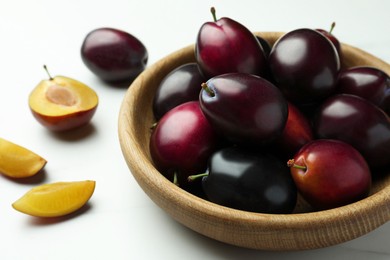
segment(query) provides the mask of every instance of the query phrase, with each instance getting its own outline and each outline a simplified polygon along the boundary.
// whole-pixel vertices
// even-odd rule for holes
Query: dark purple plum
[[[389,77],[386,73],[381,70],[374,67],[362,66],[357,67],[352,67],[341,71],[338,78],[337,85],[337,91],[340,93],[351,94],[359,96],[373,103],[380,107],[385,98],[387,89],[390,89],[390,81]]]
[[[244,145],[259,145],[268,143],[280,136],[287,120],[288,112],[288,107],[287,102],[280,90],[271,83],[263,78],[254,75],[243,73],[229,73],[214,77],[204,84],[199,98],[202,111],[215,129],[219,133],[226,137],[231,142]]]
[[[198,67],[196,63],[188,63],[182,65],[175,69],[167,75],[159,85],[154,98],[153,105],[153,110],[156,120],[160,119],[166,112],[180,104],[190,101],[198,100],[201,88],[201,84],[206,81],[199,71]]]
[[[383,100],[380,105],[380,108],[384,110],[383,111],[390,117],[390,88],[388,88],[385,93],[384,99]],[[388,80],[388,85],[390,85],[390,77]]]
[[[290,213],[294,210],[297,199],[297,189],[290,174],[285,162],[278,159],[269,154],[252,151],[236,147],[227,147],[216,152],[211,156],[207,173],[202,175],[203,189],[206,195],[207,199],[217,204],[245,211],[278,214],[283,213],[285,214]],[[189,178],[197,178],[193,176]]]
[[[357,149],[363,155],[367,162],[373,169],[388,166],[390,163],[390,121],[384,112],[379,108],[367,100],[357,96],[348,94],[339,94],[328,98],[321,106],[314,120],[314,131],[317,138],[328,139],[337,139],[348,143]]]
[[[336,50],[332,43],[321,33],[312,29],[303,28],[291,31],[280,37],[274,45],[269,56],[269,64],[272,75],[276,85],[280,88],[286,97],[292,102],[300,105],[314,103],[327,97],[334,93],[336,84],[337,77],[340,67],[340,61]]]
[[[333,29],[334,29],[336,24],[337,23],[333,22],[329,31],[328,30],[320,29],[315,29],[318,31],[328,38],[332,43],[335,47],[340,58],[342,57],[341,49],[341,45],[339,41],[335,36],[333,33]]]
[[[256,38],[261,46],[262,46],[264,54],[266,58],[267,60],[272,47],[271,46],[269,42],[267,40],[260,36],[256,36]],[[270,82],[274,82],[267,61],[266,67],[263,74],[261,76],[266,79],[270,81]]]
[[[240,72],[253,74],[261,76],[265,75],[267,71],[267,62],[262,48],[254,35],[245,26],[230,18],[224,17],[217,20],[215,16],[215,11],[212,7],[212,11],[214,18],[214,22],[207,22],[203,24],[198,32],[195,49],[195,57],[202,74],[208,79],[221,74],[233,72]]]
[[[176,184],[181,186],[185,186],[188,175],[197,174],[206,170],[209,156],[214,152],[218,138],[210,124],[201,111],[198,101],[189,101],[178,106],[172,109],[165,114],[157,124],[153,130],[150,141],[150,151],[152,159],[157,169],[167,178]]]
[[[266,57],[268,57],[271,50],[271,46],[269,42],[267,40],[260,36],[256,36],[256,38],[261,46],[262,46],[262,48]]]
[[[81,51],[81,56],[84,63],[95,75],[104,81],[111,83],[119,83],[128,84],[144,70],[148,59],[148,53],[146,48],[142,42],[132,35],[124,31],[112,28],[98,28],[87,34],[82,44]]]

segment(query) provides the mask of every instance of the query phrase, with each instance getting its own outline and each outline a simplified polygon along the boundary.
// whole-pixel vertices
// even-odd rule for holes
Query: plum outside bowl
[[[163,78],[172,70],[180,65],[195,61],[194,54],[194,45],[189,45],[167,56],[146,69],[132,84],[127,91],[122,103],[119,116],[118,128],[119,140],[124,158],[132,174],[145,193],[160,207],[176,221],[197,232],[213,239],[236,246],[254,249],[282,251],[293,250],[302,250],[326,247],[348,241],[370,232],[390,220],[390,174],[382,178],[374,180],[370,196],[357,202],[342,207],[314,212],[303,202],[299,200],[296,210],[291,214],[266,214],[241,211],[214,204],[187,192],[172,183],[156,170],[150,157],[149,148],[150,128],[155,121],[152,110],[152,103],[155,91]],[[347,44],[342,44],[343,57],[342,66],[349,67],[359,65],[367,65],[377,67],[390,75],[390,65],[366,52]],[[274,32],[260,32],[256,34],[264,38],[272,44],[284,33]]]

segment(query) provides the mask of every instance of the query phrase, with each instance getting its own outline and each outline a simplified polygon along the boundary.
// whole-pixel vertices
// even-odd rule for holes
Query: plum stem
[[[199,178],[201,178],[209,175],[207,174],[209,173],[200,173],[202,174],[197,174],[188,176],[187,181],[190,182],[194,181]]]
[[[50,74],[46,65],[43,65],[44,70],[45,70],[49,77],[49,80],[53,80],[53,78]]]
[[[153,130],[157,127],[158,123],[156,122],[152,124],[150,128],[152,130]]]
[[[174,172],[173,179],[173,184],[176,184],[174,185],[179,186],[178,177],[177,176],[177,172]]]
[[[210,10],[212,14],[214,21],[215,22],[217,22],[216,13],[216,9],[213,7],[211,7]]]
[[[292,167],[298,169],[306,170],[307,168],[304,166],[299,165],[295,164],[295,160],[293,159],[289,159],[287,162],[287,166],[291,168]]]
[[[206,92],[210,97],[214,97],[215,96],[215,92],[210,89],[207,84],[208,83],[202,83],[201,85],[202,89],[206,91]]]
[[[332,32],[335,27],[336,23],[334,21],[331,25],[331,27],[329,31],[329,34],[332,34]]]

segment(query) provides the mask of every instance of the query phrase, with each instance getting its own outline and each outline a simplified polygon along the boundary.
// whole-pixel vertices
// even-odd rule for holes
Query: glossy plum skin
[[[288,114],[288,107],[287,102],[278,88],[263,78],[253,75],[242,73],[230,73],[217,76],[212,78],[206,82],[207,88],[215,94],[211,94],[205,89],[201,90],[199,99],[201,108],[207,118],[216,131],[234,143],[249,146],[266,144],[277,138],[282,132],[286,123]]]
[[[144,70],[148,59],[148,53],[146,48],[142,42],[132,35],[124,31],[113,28],[98,28],[87,34],[82,44],[81,51],[82,62],[97,76],[106,82],[115,83],[129,83]]]
[[[390,164],[390,129],[390,121],[384,112],[370,102],[364,99],[354,95],[344,94],[339,94],[331,97],[322,104],[314,119],[314,132],[318,138],[331,139],[337,139],[349,143],[355,148],[364,156],[371,168],[379,168],[387,166]]]
[[[228,147],[214,153],[210,159],[208,170],[208,176],[203,178],[203,188],[207,198],[211,201],[220,205],[226,206],[237,209],[255,212],[279,214],[277,213],[291,213],[295,207],[297,199],[297,190],[288,169],[283,162],[269,155],[255,152],[235,147]]]
[[[303,166],[305,169],[290,167],[291,174],[299,191],[307,202],[316,209],[329,209],[355,202],[368,196],[371,185],[371,173],[368,164],[360,153],[350,145],[342,141],[326,139],[315,140],[304,145],[294,157],[294,161],[295,165]]]
[[[268,57],[272,47],[271,46],[269,42],[263,38],[259,36],[256,36],[256,40],[257,39],[259,43],[262,47],[265,57]]]
[[[322,29],[316,29],[317,31],[321,33],[330,40],[335,47],[340,58],[342,57],[341,49],[341,45],[339,41],[336,36],[332,33],[332,31],[335,25],[335,23],[333,23],[331,27],[330,31]]]
[[[85,125],[89,123],[93,117],[97,109],[97,105],[95,107],[89,110],[81,111],[66,115],[58,116],[49,116],[40,114],[35,111],[31,110],[32,114],[37,121],[45,127],[50,130],[56,132],[62,132],[72,130],[80,127]]]
[[[383,111],[390,117],[390,88],[388,88],[385,93],[384,98],[380,105],[380,108],[384,110]],[[390,85],[390,79],[388,79],[388,85]]]
[[[280,37],[273,47],[269,56],[269,65],[273,78],[278,86],[289,100],[297,104],[308,104],[317,102],[329,96],[334,92],[338,73],[340,68],[340,61],[336,50],[332,43],[321,33],[311,29],[304,28],[291,31]]]
[[[150,141],[150,151],[152,159],[158,170],[166,177],[173,182],[175,173],[177,175],[178,183],[181,187],[186,184],[188,175],[203,173],[207,167],[207,162],[209,157],[214,150],[218,139],[213,129],[201,111],[198,101],[189,101],[174,108],[166,113],[157,124],[152,133]]]
[[[175,69],[167,75],[159,85],[154,98],[153,103],[153,110],[156,120],[160,119],[166,112],[180,104],[190,101],[198,100],[201,88],[201,84],[206,81],[204,77],[200,74],[198,67],[196,63],[188,63],[182,65]]]
[[[284,129],[280,137],[276,141],[277,149],[285,155],[291,157],[303,146],[314,139],[314,136],[311,124],[308,119],[295,105],[288,101],[288,116],[286,124]]]
[[[384,100],[386,95],[386,91],[390,88],[390,78],[386,73],[379,69],[372,67],[363,66],[359,66],[346,69],[340,72],[337,83],[337,91],[340,93],[351,94],[356,95],[368,100],[378,106],[380,106]]]
[[[267,71],[267,62],[262,48],[254,35],[246,27],[234,20],[225,17],[213,22],[207,22],[202,25],[198,33],[195,48],[195,58],[204,77],[208,79],[212,77],[226,73],[235,72],[240,72],[253,74],[261,76],[265,75]]]

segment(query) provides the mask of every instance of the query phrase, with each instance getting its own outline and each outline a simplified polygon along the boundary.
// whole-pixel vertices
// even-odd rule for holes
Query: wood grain
[[[154,167],[150,159],[149,148],[150,127],[154,122],[152,110],[152,101],[156,90],[163,77],[179,65],[189,62],[194,61],[194,46],[192,45],[175,52],[157,62],[142,73],[132,84],[124,97],[119,116],[118,129],[119,139],[123,155],[132,174],[145,193],[160,207],[178,222],[203,235],[223,242],[242,247],[266,250],[299,250],[319,248],[341,243],[363,235],[371,231],[390,220],[390,176],[386,175],[374,181],[371,195],[367,198],[349,205],[329,210],[315,212],[302,201],[300,201],[294,214],[285,214],[281,215],[252,213],[232,209],[214,204],[197,197],[177,187],[163,177]],[[379,59],[357,48],[346,44],[342,44],[344,67],[362,65],[375,66],[390,74],[390,65]],[[255,33],[263,37],[272,44],[284,33],[276,32],[260,32]]]

